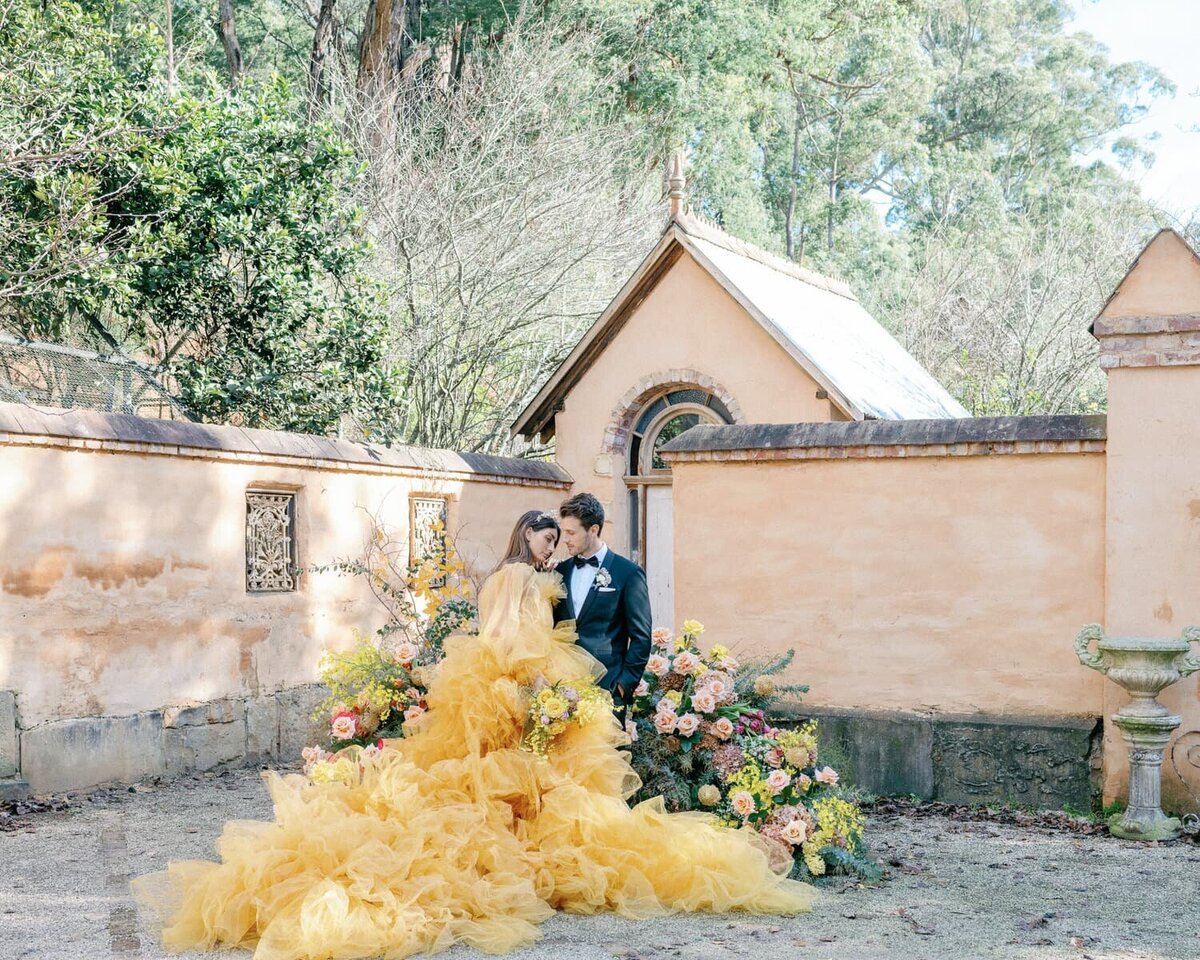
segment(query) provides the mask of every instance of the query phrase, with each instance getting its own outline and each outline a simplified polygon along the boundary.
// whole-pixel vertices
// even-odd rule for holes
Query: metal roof
[[[814,273],[729,235],[711,223],[689,214],[673,214],[660,240],[609,305],[514,423],[511,432],[529,435],[548,430],[564,398],[683,251],[687,253],[723,287],[829,395],[834,404],[853,420],[966,418],[970,414],[863,308],[844,281]]]

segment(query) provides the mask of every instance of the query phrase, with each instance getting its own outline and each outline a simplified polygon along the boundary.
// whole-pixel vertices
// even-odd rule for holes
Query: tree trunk
[[[318,117],[322,108],[329,100],[330,88],[328,76],[328,61],[334,29],[334,13],[336,0],[322,0],[317,20],[308,71],[308,118],[310,122]]]
[[[789,259],[795,261],[794,221],[798,192],[798,181],[800,162],[800,147],[802,112],[802,104],[797,96],[794,123],[793,150],[790,171],[789,194],[785,220],[786,240],[786,252]]]
[[[244,73],[244,65],[236,30],[233,5],[233,0],[219,0],[219,31],[224,49],[230,74],[231,87],[236,88],[239,84]]]
[[[174,95],[177,81],[174,44],[173,19],[173,0],[166,0],[165,9],[164,39],[166,51],[166,78],[168,95]]]

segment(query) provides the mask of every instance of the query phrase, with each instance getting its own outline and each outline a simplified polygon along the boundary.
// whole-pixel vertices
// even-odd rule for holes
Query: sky
[[[1142,120],[1124,130],[1142,136],[1158,132],[1159,138],[1148,146],[1157,156],[1150,170],[1133,174],[1145,195],[1179,216],[1200,207],[1200,0],[1069,0],[1076,17],[1067,28],[1069,32],[1086,31],[1110,50],[1110,59],[1117,62],[1140,60],[1155,66],[1176,84],[1175,97],[1159,97]]]

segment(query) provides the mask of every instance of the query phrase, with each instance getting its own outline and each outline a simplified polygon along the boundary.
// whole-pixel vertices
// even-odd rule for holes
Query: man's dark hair
[[[586,531],[595,525],[603,530],[605,515],[603,507],[594,495],[585,492],[577,494],[563,502],[560,508],[560,516],[564,518],[571,517],[577,518]]]

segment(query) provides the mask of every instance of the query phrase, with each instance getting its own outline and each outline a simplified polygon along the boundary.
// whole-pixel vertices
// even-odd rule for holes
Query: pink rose
[[[734,732],[734,727],[732,722],[726,717],[721,717],[712,724],[712,732],[718,739],[727,740]]]
[[[839,781],[839,776],[833,768],[827,766],[822,768],[815,773],[815,777],[816,781],[828,786],[835,786]]]
[[[660,714],[669,714],[674,717],[677,712],[677,707],[673,700],[663,697],[658,703],[656,707],[656,712]]]
[[[785,840],[795,846],[802,844],[807,838],[808,827],[804,820],[797,818],[785,825],[781,833]]]
[[[693,708],[701,713],[706,714],[714,712],[716,708],[716,702],[710,691],[703,690],[694,694],[692,698],[692,704]]]
[[[646,681],[643,678],[637,685],[634,690],[634,698],[643,698],[649,695],[649,687]]]
[[[689,712],[682,715],[677,718],[676,728],[679,734],[683,736],[690,736],[695,733],[699,726],[699,718],[694,714]]]
[[[655,647],[666,648],[670,643],[672,639],[672,631],[667,628],[657,628],[652,633],[652,643]]]
[[[673,669],[675,673],[686,676],[692,673],[701,662],[698,656],[686,650],[676,656],[674,660]]]
[[[419,719],[426,711],[418,705],[413,704],[404,711],[404,717],[406,722],[413,722]]]
[[[733,811],[745,819],[755,812],[755,802],[753,796],[747,791],[737,791],[731,798],[731,803]]]
[[[654,720],[655,729],[661,734],[667,735],[673,733],[676,727],[677,719],[673,711],[660,711],[656,713]]]
[[[403,665],[411,664],[416,658],[419,652],[418,646],[410,642],[402,642],[396,647],[395,652],[396,659]]]
[[[625,729],[627,734],[632,742],[638,742],[639,736],[636,725],[632,719],[626,719],[625,724]]]
[[[357,728],[357,721],[353,713],[341,712],[334,716],[331,723],[331,733],[333,738],[339,740],[346,740],[354,738]]]
[[[773,794],[780,794],[791,782],[791,778],[785,771],[776,769],[767,776],[766,781]]]
[[[784,751],[780,748],[773,748],[767,755],[766,760],[769,765],[776,768],[782,766],[784,759]]]
[[[645,670],[655,676],[660,677],[665,676],[670,668],[670,661],[665,657],[660,654],[652,654],[648,659]]]
[[[739,665],[737,659],[732,656],[725,656],[720,658],[716,661],[716,665],[723,671],[730,673],[735,673]]]

